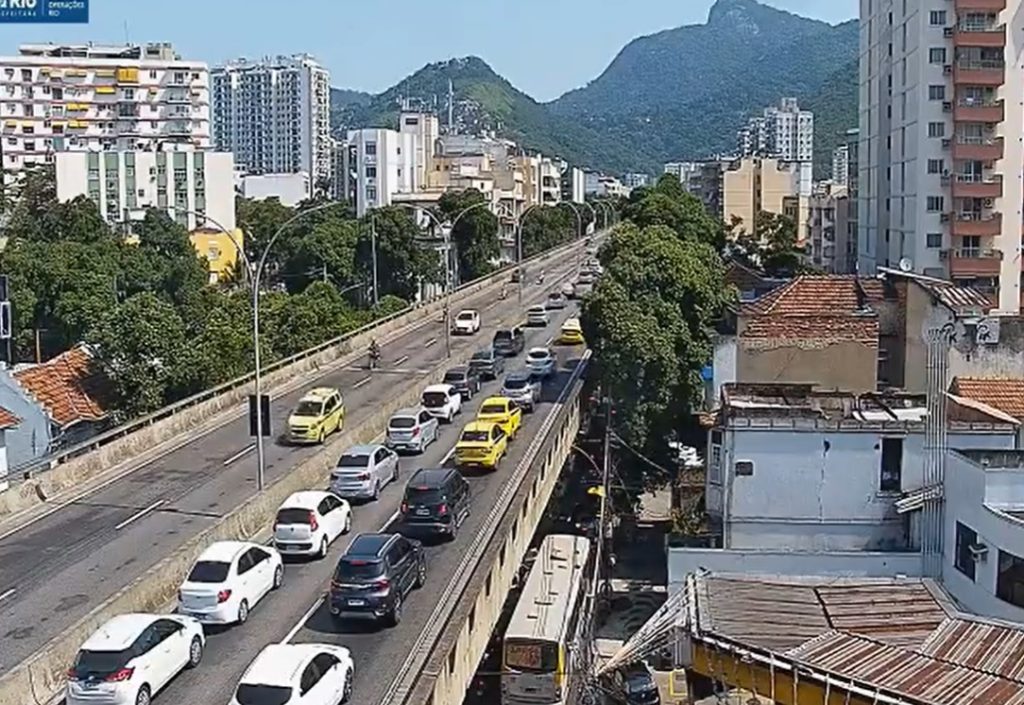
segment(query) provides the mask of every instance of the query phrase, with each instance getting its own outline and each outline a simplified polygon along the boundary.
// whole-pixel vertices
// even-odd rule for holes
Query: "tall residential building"
[[[635,172],[623,174],[622,182],[625,186],[630,189],[645,187],[649,185],[650,181],[650,177],[648,174]]]
[[[329,116],[330,106],[330,84],[328,71],[307,54],[250,61],[242,59],[212,70],[213,114],[213,135],[217,149],[234,153],[236,162],[252,175],[306,172],[317,185],[330,179],[332,166]]]
[[[833,150],[832,158],[831,179],[832,183],[839,186],[846,186],[848,181],[849,165],[849,146],[846,144],[841,144]]]
[[[5,176],[16,174],[29,164],[53,163],[56,153],[67,151],[120,151],[157,150],[174,144],[206,149],[210,141],[209,75],[206,63],[182,60],[168,43],[139,45],[49,44],[20,46],[18,56],[0,57],[0,113],[3,133],[0,143],[1,164]]]
[[[737,160],[725,166],[722,178],[721,216],[727,223],[737,218],[741,228],[752,235],[756,230],[758,216],[762,211],[789,216],[797,226],[798,237],[803,239],[807,232],[808,200],[811,194],[811,163],[787,163],[776,159],[748,158]]]
[[[1001,313],[1017,313],[1021,307],[1021,222],[1024,162],[1024,110],[1021,103],[1024,78],[1017,64],[1024,45],[1024,0],[898,0],[861,0],[859,261],[862,273],[902,263],[916,272],[953,279],[988,293]]]
[[[843,205],[845,212],[846,233],[843,238],[844,248],[844,254],[841,268],[837,267],[837,272],[844,273],[855,273],[858,269],[858,237],[859,197],[859,131],[856,127],[847,131],[845,137],[845,142],[847,157],[847,170],[846,177],[847,197]]]
[[[783,98],[778,106],[766,108],[761,117],[751,119],[746,126],[738,132],[737,141],[740,156],[756,156],[774,158],[786,162],[809,162],[813,161],[814,143],[814,117],[812,112],[800,109],[796,98]]]

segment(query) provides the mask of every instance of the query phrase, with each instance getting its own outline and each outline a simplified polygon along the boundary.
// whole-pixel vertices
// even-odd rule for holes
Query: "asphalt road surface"
[[[239,417],[146,464],[130,474],[62,508],[0,535],[0,673],[5,672],[41,648],[45,643],[256,492],[256,459],[246,417]],[[444,332],[438,315],[438,324],[421,327],[383,345],[381,367],[371,376],[362,362],[309,380],[307,385],[272,402],[272,416],[275,433],[284,428],[287,416],[306,389],[322,385],[339,387],[345,396],[349,424],[357,423],[385,399],[391,398],[397,385],[424,385],[437,380],[426,380],[426,371],[440,364],[445,358]],[[471,338],[452,337],[452,365],[463,363],[473,352],[488,343],[497,321],[543,299],[575,270],[576,257],[564,257],[560,265],[549,265],[545,284],[527,283],[521,305],[514,284],[503,301],[492,290],[460,305],[482,311],[483,329]],[[319,450],[315,448],[266,443],[266,479],[268,483]],[[383,504],[357,511],[359,529],[378,528],[394,508],[382,510]],[[532,333],[529,343],[542,343],[557,330],[553,321],[547,332]],[[270,605],[289,604],[290,598],[276,598]],[[203,698],[178,702],[217,702]],[[397,493],[387,501],[397,506]],[[218,659],[216,646],[209,660]]]

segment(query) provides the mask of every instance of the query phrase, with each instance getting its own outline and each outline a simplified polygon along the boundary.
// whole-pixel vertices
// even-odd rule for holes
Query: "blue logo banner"
[[[45,23],[49,24],[70,23],[80,24],[88,22],[89,18],[88,5],[90,0],[0,0],[0,24],[29,23]]]

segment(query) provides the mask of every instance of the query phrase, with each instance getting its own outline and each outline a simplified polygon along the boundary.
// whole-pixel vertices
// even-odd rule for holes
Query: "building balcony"
[[[1005,25],[998,25],[990,27],[963,23],[954,27],[946,28],[947,35],[952,35],[953,42],[955,47],[969,47],[1002,48],[1006,46],[1006,30]]]
[[[1002,250],[974,248],[963,248],[959,249],[949,249],[941,251],[941,258],[946,260],[950,278],[995,277],[999,276],[1003,255]]]
[[[1002,217],[1000,213],[961,212],[951,214],[951,231],[953,236],[995,236],[1002,233]]]
[[[976,11],[1001,12],[1005,10],[1007,6],[1007,0],[954,0],[954,9],[959,14]]]
[[[990,102],[970,101],[961,101],[956,103],[953,115],[956,122],[991,123],[1001,123],[1004,119],[1005,115],[1004,100],[995,100]]]
[[[1003,194],[1002,190],[1003,180],[1001,175],[987,177],[977,174],[956,174],[953,183],[953,198],[977,198],[992,199],[1001,197]]]
[[[957,160],[991,162],[1002,159],[1004,152],[1004,141],[1002,137],[991,138],[978,136],[961,136],[956,137],[953,141],[953,158]]]
[[[987,86],[1002,86],[1005,82],[1006,66],[1004,61],[984,60],[965,60],[956,61],[953,67],[953,80],[956,85]]]

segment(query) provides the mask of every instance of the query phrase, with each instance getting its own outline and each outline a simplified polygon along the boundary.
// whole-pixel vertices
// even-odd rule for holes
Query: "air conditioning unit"
[[[990,198],[986,198],[983,202],[984,207],[988,208],[992,208],[994,205],[994,199]]]

